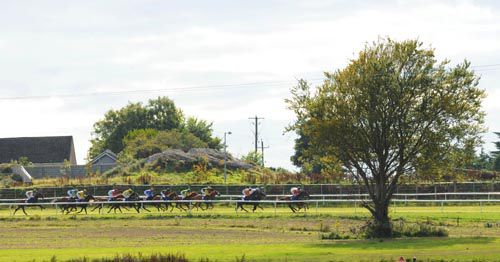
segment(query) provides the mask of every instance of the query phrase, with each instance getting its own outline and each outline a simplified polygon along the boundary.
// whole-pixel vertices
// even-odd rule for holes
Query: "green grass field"
[[[26,217],[20,213],[13,217],[8,209],[0,209],[0,261],[49,261],[54,254],[59,261],[82,257],[95,258],[112,257],[116,254],[131,253],[182,253],[191,259],[207,258],[219,261],[232,261],[243,256],[253,261],[377,261],[381,259],[394,260],[400,256],[411,257],[416,256],[420,259],[438,259],[466,261],[478,260],[489,261],[500,261],[500,206],[476,206],[452,206],[396,207],[392,209],[392,217],[398,221],[402,218],[409,223],[428,221],[438,226],[446,227],[451,235],[446,238],[414,238],[386,240],[321,240],[319,236],[324,232],[332,231],[348,233],[351,227],[360,227],[369,215],[364,209],[348,207],[313,207],[307,213],[293,214],[283,207],[279,207],[276,211],[270,206],[256,213],[235,213],[232,208],[219,206],[208,212],[194,211],[190,214],[178,212],[158,212],[135,214],[130,211],[123,214],[59,215],[52,209],[41,211],[33,209],[28,211],[31,215]]]

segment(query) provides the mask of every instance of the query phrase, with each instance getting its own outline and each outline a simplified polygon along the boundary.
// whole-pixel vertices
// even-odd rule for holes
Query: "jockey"
[[[34,188],[34,189],[26,191],[26,193],[25,193],[27,198],[26,202],[29,203],[35,202],[34,201],[34,196],[36,192],[36,188]]]
[[[291,195],[292,193],[291,200],[299,200],[299,196],[301,192],[301,187],[299,186],[297,187],[293,187],[290,189]]]
[[[181,191],[180,193],[182,197],[182,198],[186,198],[189,194],[191,192],[191,188],[189,186],[188,188]]]
[[[171,197],[170,199],[169,195],[171,191],[170,188],[168,188],[161,191],[161,196],[163,200],[171,200]]]
[[[80,191],[74,187],[73,188],[67,191],[67,193],[68,197],[72,200],[75,200],[77,197],[77,193]]]
[[[115,199],[120,193],[120,191],[118,189],[114,188],[108,191],[108,201],[115,201]]]
[[[155,188],[151,187],[150,188],[144,191],[144,195],[146,196],[145,200],[153,200],[154,194],[154,189]]]
[[[209,196],[213,190],[214,189],[210,186],[208,186],[201,189],[201,191],[203,200],[205,200],[208,196],[209,198]]]
[[[78,202],[82,202],[85,201],[86,191],[87,193],[86,189],[82,189],[84,190],[78,191],[76,195],[77,199]]]
[[[243,190],[242,192],[243,196],[243,200],[248,200],[251,195],[256,189],[250,188],[252,187],[248,187],[244,189]]]
[[[124,191],[123,191],[122,195],[124,196],[124,201],[129,201],[129,199],[134,193],[134,191],[130,188],[128,189]]]

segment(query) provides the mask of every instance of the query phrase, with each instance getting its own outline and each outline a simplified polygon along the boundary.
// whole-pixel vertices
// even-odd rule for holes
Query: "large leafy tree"
[[[207,143],[208,147],[217,149],[221,149],[222,147],[221,143],[221,139],[213,136],[212,131],[212,123],[208,123],[207,121],[198,119],[193,117],[189,117],[185,122],[184,127],[185,130],[194,135],[206,143]]]
[[[91,147],[87,155],[91,159],[106,149],[109,149],[119,154],[125,147],[123,139],[133,130],[148,129],[163,131],[176,130],[183,134],[186,131],[204,142],[208,146],[212,148],[220,148],[220,139],[212,137],[212,124],[205,121],[194,118],[189,118],[186,120],[181,110],[177,108],[172,100],[166,97],[160,97],[150,100],[144,105],[141,103],[130,103],[121,109],[115,110],[110,110],[105,114],[104,119],[100,120],[94,124],[93,137],[91,141]],[[170,133],[173,135],[179,135],[176,133]]]
[[[310,144],[308,153],[321,156],[333,156],[340,160],[345,170],[368,192],[369,198],[364,204],[374,217],[373,230],[374,236],[387,237],[392,235],[392,229],[388,212],[389,205],[399,180],[404,175],[422,173],[452,159],[449,152],[458,152],[471,144],[479,144],[479,134],[482,130],[483,116],[481,109],[481,102],[486,93],[477,87],[478,79],[469,67],[470,63],[466,61],[454,67],[449,67],[449,61],[437,62],[432,48],[423,48],[421,43],[415,40],[397,42],[390,39],[382,39],[377,42],[366,46],[347,67],[332,73],[325,73],[326,79],[316,90],[312,90],[306,82],[300,80],[298,86],[292,89],[292,98],[288,100],[289,106],[296,113],[297,122],[289,128],[307,136]]]

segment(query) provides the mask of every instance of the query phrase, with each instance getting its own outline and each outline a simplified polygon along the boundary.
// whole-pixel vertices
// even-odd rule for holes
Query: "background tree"
[[[200,120],[194,117],[189,117],[186,121],[183,129],[194,135],[207,144],[209,148],[220,149],[222,148],[221,139],[213,136],[212,131],[212,123],[209,123],[204,120]]]
[[[186,120],[181,110],[176,107],[173,101],[166,97],[160,97],[148,101],[146,105],[139,103],[130,103],[124,107],[118,110],[110,110],[105,114],[104,119],[100,120],[94,124],[93,137],[87,158],[91,159],[107,149],[119,154],[124,148],[124,139],[131,131],[144,129],[149,130],[145,133],[142,131],[136,134],[142,136],[136,140],[149,138],[147,132],[152,132],[151,130],[163,131],[176,130],[179,132],[170,134],[175,135],[186,135],[186,132],[203,141],[206,146],[212,148],[220,149],[220,139],[212,136],[212,124],[205,121],[194,118],[189,118]]]
[[[478,135],[482,130],[483,114],[480,110],[485,93],[477,88],[478,78],[469,67],[470,63],[466,61],[452,68],[448,67],[449,61],[437,62],[434,55],[434,50],[422,48],[422,43],[415,40],[397,42],[390,39],[382,39],[377,42],[366,46],[347,67],[332,73],[325,73],[326,78],[323,84],[313,93],[306,81],[300,81],[298,86],[292,89],[292,98],[288,100],[289,108],[295,112],[298,120],[289,129],[304,133],[310,140],[309,154],[324,156],[332,155],[340,160],[344,168],[368,193],[370,200],[363,204],[373,215],[372,234],[378,237],[387,237],[392,235],[392,228],[388,213],[388,207],[401,175],[422,173],[429,167],[436,167],[450,158],[450,152],[459,151],[471,143],[475,145],[480,143]]]
[[[209,145],[191,133],[186,130],[180,130],[158,131],[154,129],[143,129],[141,130],[133,130],[125,137],[124,142],[125,147],[122,156],[127,157],[131,157],[137,159],[145,158],[151,155],[165,151],[167,149],[180,149],[186,151],[192,148],[205,148]]]
[[[492,158],[492,166],[493,170],[498,171],[500,171],[500,140],[498,141],[493,143],[495,144],[496,150],[491,152]],[[500,139],[500,132],[494,132],[498,137]]]
[[[243,161],[247,163],[252,164],[258,166],[263,166],[262,155],[262,154],[253,150],[242,156],[241,159]]]

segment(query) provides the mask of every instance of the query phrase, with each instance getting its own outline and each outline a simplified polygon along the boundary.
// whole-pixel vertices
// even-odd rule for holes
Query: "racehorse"
[[[77,203],[80,203],[75,205],[74,204],[75,212],[77,208],[80,208],[80,211],[76,212],[78,214],[82,212],[83,211],[85,211],[85,214],[89,214],[87,212],[87,208],[90,203],[91,199],[93,203],[93,201],[96,201],[96,199],[93,195],[89,194],[87,196],[86,194],[83,200],[84,201],[77,201]]]
[[[235,211],[238,211],[238,209],[248,212],[243,206],[246,205],[253,205],[253,208],[252,213],[253,211],[254,213],[257,208],[258,207],[262,209],[263,211],[263,209],[259,204],[258,200],[259,201],[265,198],[267,196],[259,189],[255,189],[250,196],[244,198],[246,199],[242,201],[238,201],[236,206]]]
[[[306,191],[300,191],[299,195],[297,196],[297,200],[292,200],[292,197],[290,196],[286,196],[279,199],[285,201],[291,201],[288,204],[289,207],[294,213],[299,211],[302,209],[304,209],[304,211],[307,211],[308,207],[308,203],[306,202],[302,202],[299,200],[309,200],[310,196]]]
[[[168,202],[165,202],[165,208],[166,212],[171,206],[171,208],[170,212],[172,212],[174,208],[174,206],[172,202],[169,201],[175,201],[182,200],[182,196],[181,198],[175,191],[168,191],[167,198],[168,196],[169,200],[165,200]],[[182,211],[186,211],[181,207],[181,205],[183,203],[177,202],[175,206],[177,208]]]
[[[198,210],[200,207],[201,202],[179,202],[175,205],[183,211],[187,211],[193,208],[194,207]],[[186,201],[191,200],[199,201],[203,200],[203,199],[202,195],[201,195],[196,192],[191,192],[185,197],[181,199]],[[186,206],[186,208],[183,207]]]
[[[56,204],[59,203],[66,203],[70,202],[79,203],[81,204],[60,204],[59,207],[60,208],[62,213],[68,214],[74,211],[77,211],[79,207],[80,209],[81,210],[75,213],[80,213],[84,211],[87,215],[87,207],[89,204],[90,200],[95,201],[96,201],[96,198],[90,194],[86,195],[85,195],[84,199],[80,202],[73,198],[64,197],[60,199],[55,199],[51,202]]]
[[[33,197],[33,199],[28,202],[28,200],[23,200],[17,203],[38,203],[38,199],[40,198],[43,199],[44,197],[42,193],[38,192],[36,192]],[[18,210],[21,209],[26,216],[27,214],[25,210],[26,206],[27,205],[17,205],[17,206],[15,210],[14,209],[13,215],[15,215]],[[29,205],[32,206],[36,206],[40,207],[41,211],[42,210],[45,208],[41,205]],[[16,206],[16,205],[12,205],[15,206]]]
[[[209,201],[215,200],[216,196],[220,196],[220,192],[214,189],[212,189],[209,194],[203,197],[202,199],[207,201],[205,202],[204,202],[206,206],[205,209],[204,209],[200,206],[201,209],[204,210],[213,209],[214,207],[213,203]]]
[[[152,203],[149,205],[151,205],[157,208],[158,212],[165,209],[162,207],[162,203]],[[152,201],[161,201],[162,199],[161,194],[155,194],[151,200]],[[144,206],[146,206],[146,203],[141,203],[141,208],[149,212],[152,212]]]
[[[132,207],[138,212],[136,213],[140,213],[141,205],[140,203],[126,203],[128,202],[123,200],[125,200],[124,196],[120,194],[121,195],[116,196],[114,201],[123,201],[119,203],[110,203],[110,208],[107,213],[110,213],[113,209],[115,214],[117,209],[118,210],[122,213],[121,207],[128,209],[127,207]],[[135,192],[128,198],[128,201],[139,201],[141,200],[139,195]]]

